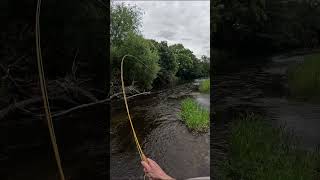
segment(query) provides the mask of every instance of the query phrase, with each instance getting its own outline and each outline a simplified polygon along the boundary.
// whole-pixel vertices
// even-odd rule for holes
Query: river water
[[[320,105],[318,104],[299,101],[290,97],[287,79],[287,70],[289,66],[303,61],[305,54],[295,55],[282,55],[269,58],[266,62],[259,64],[251,64],[234,72],[226,74],[217,74],[213,79],[212,89],[214,93],[211,94],[212,98],[212,109],[215,113],[212,144],[213,170],[217,171],[217,164],[225,160],[228,147],[228,142],[227,138],[230,134],[229,126],[231,121],[242,114],[251,112],[264,115],[269,122],[274,126],[285,126],[288,131],[292,132],[299,138],[300,142],[301,148],[309,150],[313,149],[320,144],[320,135],[319,131],[320,125]]]
[[[209,132],[200,134],[196,134],[189,131],[186,126],[181,120],[179,115],[180,109],[180,102],[187,97],[194,97],[200,104],[209,110],[210,102],[209,95],[198,93],[196,89],[198,82],[178,86],[172,89],[165,90],[159,93],[133,99],[129,101],[130,111],[137,134],[139,140],[146,155],[157,162],[168,174],[176,178],[180,179],[210,175],[210,145]],[[140,158],[133,140],[125,109],[122,102],[118,102],[113,105],[111,120],[111,179],[138,179],[143,178],[143,171],[140,162]]]

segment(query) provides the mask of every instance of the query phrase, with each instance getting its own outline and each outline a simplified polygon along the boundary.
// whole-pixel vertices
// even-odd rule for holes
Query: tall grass
[[[262,117],[253,115],[247,115],[232,124],[230,143],[230,147],[228,159],[225,163],[220,164],[219,177],[218,179],[227,180],[313,180],[320,179],[320,155],[319,151],[309,152],[299,149],[296,137],[289,133],[283,128],[275,128],[265,122]]]
[[[295,97],[309,99],[320,99],[320,54],[314,54],[312,55],[306,56],[304,62],[300,64],[293,66],[289,69],[288,75],[289,79],[288,79],[291,96],[292,95]]]
[[[199,91],[205,93],[209,93],[210,91],[210,79],[206,79],[202,81],[201,80],[199,87]]]
[[[181,104],[181,117],[185,122],[188,128],[199,132],[204,132],[208,130],[209,128],[209,111],[201,107],[200,106],[196,101],[190,98],[186,98],[188,99],[183,100]]]

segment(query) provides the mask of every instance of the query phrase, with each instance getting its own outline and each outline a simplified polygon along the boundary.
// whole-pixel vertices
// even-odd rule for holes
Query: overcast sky
[[[210,1],[138,1],[118,1],[119,2],[124,2],[128,4],[136,5],[143,10],[142,33],[145,38],[152,39],[159,41],[168,41],[169,45],[177,43],[180,43],[191,50],[198,58],[202,55],[210,56]]]

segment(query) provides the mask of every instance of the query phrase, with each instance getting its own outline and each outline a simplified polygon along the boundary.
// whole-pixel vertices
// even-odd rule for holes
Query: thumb
[[[145,171],[150,171],[151,169],[150,165],[146,162],[145,161],[141,161],[142,166],[147,170]]]

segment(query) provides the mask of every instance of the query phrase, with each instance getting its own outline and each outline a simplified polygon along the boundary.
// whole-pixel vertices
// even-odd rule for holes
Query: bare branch
[[[0,119],[4,118],[6,115],[13,111],[17,109],[20,109],[26,112],[28,111],[24,108],[24,107],[34,103],[37,103],[41,101],[43,99],[40,97],[41,96],[37,97],[21,101],[20,102],[11,104],[7,107],[3,109],[1,109],[0,114]],[[93,102],[79,105],[63,111],[54,113],[53,112],[52,117],[56,117],[68,114],[68,113],[84,108],[92,106],[101,104],[108,103],[114,98],[123,93],[120,92],[115,94],[114,94],[111,96],[109,98]],[[127,97],[127,99],[129,99],[134,98],[134,97],[142,95],[147,95],[152,93],[150,92],[144,92],[142,93],[137,94]],[[65,98],[57,97],[53,99],[60,99],[65,100]],[[44,116],[45,115],[40,115],[40,117]]]
[[[57,113],[55,113],[51,116],[54,117],[65,115],[73,111],[81,109],[87,107],[95,105],[107,103],[108,102],[118,95],[122,93],[118,93],[111,96],[111,97],[106,99],[95,102],[84,104],[74,107],[64,111]],[[127,99],[130,99],[137,96],[151,94],[150,92],[145,92],[137,94],[127,97]]]

